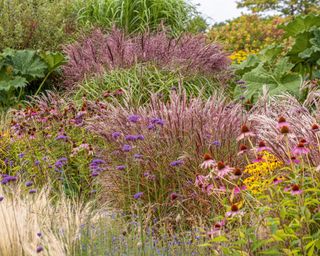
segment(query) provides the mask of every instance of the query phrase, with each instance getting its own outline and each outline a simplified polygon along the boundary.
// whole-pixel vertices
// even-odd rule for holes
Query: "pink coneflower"
[[[238,168],[234,168],[232,177],[230,178],[235,179],[239,179],[242,175],[243,174],[241,170]]]
[[[214,189],[214,185],[212,184],[210,184],[206,186],[205,187],[203,190],[203,192],[205,192],[209,195],[211,195],[213,193]]]
[[[234,203],[231,207],[231,210],[226,213],[226,217],[233,217],[237,215],[243,215],[244,213],[244,212],[239,210],[239,207],[235,204]]]
[[[248,188],[246,186],[242,186],[240,187],[235,187],[233,191],[234,193],[234,195],[236,195],[240,193],[240,192],[245,190]]]
[[[279,178],[274,178],[273,180],[273,184],[276,185],[277,185],[283,182],[283,179]]]
[[[254,133],[250,131],[248,127],[245,125],[244,124],[241,128],[241,134],[237,137],[237,141],[239,141],[245,138],[250,137],[254,137],[255,135]]]
[[[300,190],[300,189],[298,185],[296,184],[295,184],[291,186],[291,194],[293,195],[297,195],[302,193],[304,191]]]
[[[216,168],[216,172],[218,177],[223,177],[229,173],[233,171],[233,168],[230,167],[224,164],[225,163],[221,161],[217,163]]]
[[[285,121],[287,120],[285,118],[281,116],[278,120],[277,128],[280,129],[285,126],[285,127],[289,127],[289,123]]]
[[[257,152],[266,151],[271,151],[271,148],[267,147],[264,141],[260,141],[258,145]]]
[[[286,161],[288,162],[286,163],[290,165],[292,163],[296,164],[300,164],[301,161],[294,156],[291,156],[290,160]]]
[[[286,134],[290,133],[289,127],[287,126],[282,126],[280,129],[280,133],[282,134]]]
[[[242,144],[241,143],[238,154],[236,155],[241,155],[247,153],[248,151],[248,149],[246,145]]]
[[[292,154],[295,155],[299,156],[302,155],[308,154],[310,151],[310,149],[306,148],[304,143],[299,142],[296,147],[292,150]]]
[[[258,155],[257,158],[252,161],[254,163],[260,162],[264,162],[265,160],[265,158],[264,160],[262,155]]]
[[[200,168],[206,169],[210,169],[210,168],[214,167],[214,166],[216,163],[212,158],[210,154],[206,153],[203,158],[204,158],[204,162],[200,165]]]
[[[210,236],[212,236],[220,232],[225,225],[226,221],[224,220],[217,222],[213,225],[211,229],[207,234]]]

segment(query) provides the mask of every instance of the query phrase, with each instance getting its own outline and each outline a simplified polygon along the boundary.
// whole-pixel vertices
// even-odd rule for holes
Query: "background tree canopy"
[[[288,15],[305,14],[312,12],[320,12],[320,0],[241,0],[237,2],[238,8],[247,8],[253,12],[257,13],[261,12],[270,11],[276,11],[284,15]]]

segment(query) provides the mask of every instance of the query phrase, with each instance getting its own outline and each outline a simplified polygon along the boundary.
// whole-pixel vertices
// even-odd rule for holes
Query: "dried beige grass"
[[[44,250],[39,254],[42,255],[59,256],[72,255],[73,250],[80,235],[81,225],[87,222],[88,218],[92,219],[98,217],[93,212],[89,204],[85,205],[77,203],[62,196],[57,200],[54,201],[49,198],[49,190],[43,190],[34,194],[25,194],[20,188],[12,189],[9,192],[0,187],[0,195],[4,195],[4,200],[0,202],[0,256],[20,256],[39,255],[36,251],[38,246],[42,246]],[[36,234],[41,232],[41,238]]]

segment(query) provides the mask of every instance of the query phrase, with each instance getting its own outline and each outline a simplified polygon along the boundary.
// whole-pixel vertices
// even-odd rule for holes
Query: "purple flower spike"
[[[22,153],[18,154],[19,159],[20,158],[23,158],[25,154],[23,153]]]
[[[36,251],[38,253],[42,252],[44,249],[42,246],[37,246]]]
[[[40,161],[38,160],[37,160],[33,163],[37,166],[41,165],[40,164]]]
[[[138,136],[134,135],[127,135],[126,137],[125,135],[125,140],[130,141],[134,141],[138,140]]]
[[[172,162],[171,161],[170,166],[175,167],[181,166],[184,162],[181,160],[177,160]]]
[[[42,233],[40,232],[38,232],[37,235],[38,237],[42,237]]]
[[[5,175],[2,180],[1,183],[4,185],[10,182],[13,182],[17,180],[17,177],[15,176]]]
[[[143,192],[140,192],[136,193],[134,196],[133,195],[134,199],[139,199],[143,196]]]
[[[31,181],[27,181],[25,184],[26,187],[29,187],[33,185],[33,182]]]
[[[0,196],[0,202],[4,200],[4,197],[2,196]]]
[[[131,123],[136,123],[140,120],[140,116],[136,115],[131,115],[128,117],[128,121],[133,122]]]

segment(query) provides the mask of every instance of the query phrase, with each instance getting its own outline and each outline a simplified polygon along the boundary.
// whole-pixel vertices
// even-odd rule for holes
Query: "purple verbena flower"
[[[121,133],[119,132],[113,132],[112,134],[112,138],[115,139],[119,138],[121,135]]]
[[[35,189],[30,189],[29,192],[29,194],[33,194],[37,192],[37,190]]]
[[[140,116],[138,115],[131,115],[128,117],[128,121],[133,122],[131,123],[136,123],[140,120]]]
[[[125,170],[126,168],[126,166],[124,165],[120,165],[115,168],[118,170]]]
[[[27,181],[25,184],[26,187],[29,187],[33,185],[33,182],[31,181]]]
[[[143,196],[143,192],[140,192],[136,193],[134,196],[133,195],[134,199],[139,199]]]
[[[37,246],[36,251],[38,253],[42,252],[44,249],[42,246]]]
[[[122,151],[125,152],[130,152],[132,150],[132,146],[127,144],[125,144],[124,146],[123,144]]]
[[[184,161],[183,163],[183,160],[176,160],[172,162],[171,161],[170,166],[175,167],[177,167],[183,165]]]

